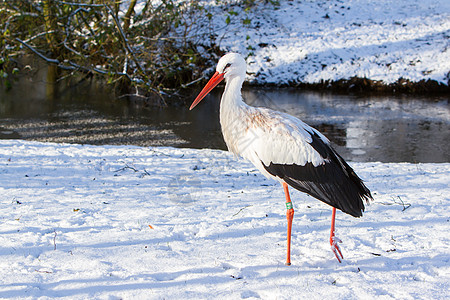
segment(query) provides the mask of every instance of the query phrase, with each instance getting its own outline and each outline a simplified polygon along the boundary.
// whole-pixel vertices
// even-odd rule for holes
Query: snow
[[[450,239],[448,234],[450,203],[450,163],[433,164],[385,163],[350,163],[373,192],[375,201],[367,207],[365,215],[359,219],[337,213],[337,235],[343,242],[341,246],[345,259],[340,265],[330,250],[328,239],[331,211],[330,207],[302,193],[293,191],[291,196],[296,210],[293,227],[292,266],[284,266],[286,225],[283,190],[279,185],[263,177],[248,163],[220,150],[201,150],[154,147],[69,145],[11,140],[0,140],[0,256],[0,298],[137,299],[236,299],[240,298],[287,299],[297,298],[330,299],[448,299],[450,295]]]
[[[248,1],[236,0],[204,0],[195,2],[192,6],[194,11],[182,20],[183,25],[178,27],[178,38],[184,42],[185,38],[203,46],[198,48],[201,52],[215,44],[222,50],[238,52],[247,57],[248,69],[247,81],[259,84],[276,84],[317,83],[323,81],[336,81],[353,77],[366,78],[388,84],[397,82],[404,79],[414,82],[433,80],[445,85],[449,85],[450,77],[450,0],[353,0],[349,1],[335,0]],[[146,0],[138,0],[134,12],[139,15],[147,2]],[[128,9],[129,0],[121,2],[122,14]],[[185,6],[186,2],[177,0],[173,2]],[[155,7],[160,5],[161,1],[152,1]],[[197,9],[199,4],[205,9]]]
[[[242,5],[237,5],[237,1],[219,1],[222,5],[217,6],[216,1],[203,1],[206,8],[214,12],[210,26],[192,31],[192,39],[206,39],[212,27],[217,35],[216,41],[222,50],[238,52],[248,57],[248,80],[255,83],[285,84],[290,83],[315,83],[325,80],[333,81],[355,77],[366,78],[387,83],[396,82],[400,79],[407,79],[411,81],[432,80],[448,85],[450,78],[450,0],[382,0],[378,1],[358,0],[349,1],[333,0],[322,1],[310,0],[308,1],[277,1],[280,5],[274,5],[267,1],[261,1],[246,10]],[[205,24],[200,21],[197,25],[201,27]],[[227,16],[231,22],[226,25]]]

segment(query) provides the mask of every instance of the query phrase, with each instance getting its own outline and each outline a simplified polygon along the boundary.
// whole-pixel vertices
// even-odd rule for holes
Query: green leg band
[[[287,210],[292,209],[293,209],[293,205],[292,202],[286,202],[286,208]]]

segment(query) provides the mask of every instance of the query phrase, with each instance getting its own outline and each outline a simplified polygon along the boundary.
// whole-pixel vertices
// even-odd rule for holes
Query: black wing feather
[[[361,217],[364,210],[364,205],[363,200],[367,201],[372,198],[371,193],[354,171],[334,149],[326,143],[315,133],[313,132],[311,146],[325,159],[325,163],[319,166],[315,166],[311,163],[307,163],[303,166],[292,164],[278,164],[270,163],[268,167],[263,163],[264,168],[272,175],[280,177],[288,184],[294,188],[310,195],[342,211],[355,217]]]

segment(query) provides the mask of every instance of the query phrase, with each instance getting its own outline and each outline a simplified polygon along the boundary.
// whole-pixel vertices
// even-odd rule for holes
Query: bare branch
[[[199,78],[188,83],[180,85],[184,88],[185,88],[198,82],[204,79],[204,76],[203,76],[199,77]]]
[[[127,77],[130,81],[134,81],[128,74],[119,72],[112,72],[94,67],[95,68],[88,68],[75,63],[71,61],[66,61],[71,65],[69,66],[65,65],[61,63],[58,59],[52,59],[45,56],[35,49],[30,45],[23,41],[18,38],[16,38],[16,40],[25,46],[42,59],[46,61],[48,63],[57,65],[57,67],[62,69],[71,71],[75,70],[80,71],[84,73],[89,73],[94,72],[105,75],[108,74],[113,74]]]
[[[54,33],[53,31],[47,32],[44,31],[44,32],[39,33],[29,38],[24,41],[26,43],[28,43],[35,39],[43,36],[49,33]]]
[[[14,39],[19,42],[25,46],[34,53],[44,60],[49,63],[55,64],[59,64],[60,63],[59,60],[55,59],[52,59],[45,56],[31,46],[27,43],[18,38]]]
[[[141,74],[149,84],[151,81],[147,76],[139,61],[134,54],[134,53],[130,46],[123,30],[121,26],[119,21],[110,7],[106,5],[105,7],[107,8],[113,18],[113,19],[121,37],[123,41],[124,45],[124,46],[129,54],[130,54],[132,59],[141,73]]]
[[[59,3],[72,6],[76,6],[89,7],[105,7],[105,4],[100,4],[78,3],[62,1],[56,1]]]
[[[131,16],[134,12],[134,8],[136,4],[137,0],[131,0],[130,4],[126,13],[124,17],[124,21],[123,26],[124,31],[127,31],[129,27],[130,23]]]
[[[7,1],[5,9],[1,15],[2,20],[1,30],[8,33],[0,40],[6,45],[0,52],[1,58],[12,63],[12,58],[29,51],[47,63],[56,65],[60,69],[68,71],[61,76],[68,76],[77,72],[88,74],[98,74],[108,78],[111,83],[125,79],[130,88],[139,89],[144,96],[149,96],[153,100],[152,94],[159,95],[160,103],[167,105],[162,96],[177,94],[179,90],[195,84],[205,78],[195,78],[191,69],[196,67],[191,62],[198,62],[197,68],[203,68],[209,63],[197,52],[196,43],[205,43],[201,35],[195,35],[195,30],[201,27],[196,21],[203,21],[204,16],[193,13],[195,1],[163,1],[139,0],[139,5],[146,5],[137,13],[138,0],[128,0],[123,10],[123,0],[105,1],[92,0],[88,1],[70,0],[21,0],[21,2]],[[204,49],[210,49],[205,44]],[[50,49],[53,54],[47,54]],[[119,14],[121,7],[123,11]]]

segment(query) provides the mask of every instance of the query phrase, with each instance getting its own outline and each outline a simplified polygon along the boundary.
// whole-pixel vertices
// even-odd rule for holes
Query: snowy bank
[[[444,0],[395,0],[370,1],[366,0],[342,1],[337,0],[325,1],[277,1],[280,5],[273,5],[270,1],[260,2],[246,11],[243,6],[235,4],[242,1],[225,1],[228,5],[213,8],[214,13],[211,23],[217,37],[219,48],[228,51],[235,51],[248,56],[248,81],[258,84],[283,84],[318,83],[322,81],[337,81],[354,77],[365,78],[385,84],[415,82],[432,80],[448,86],[450,78],[450,1]],[[204,1],[210,5],[214,7],[215,1]],[[204,39],[208,31],[204,29],[205,35],[199,35]],[[224,25],[228,17],[229,25]]]
[[[331,210],[328,206],[299,192],[292,193],[296,214],[294,220],[292,266],[284,266],[286,224],[283,192],[279,185],[264,178],[249,164],[223,151],[121,146],[88,146],[4,140],[0,143],[0,256],[0,298],[63,297],[73,299],[161,299],[202,299],[206,298],[225,299],[248,298],[279,299],[303,298],[318,299],[348,299],[353,298],[442,299],[450,297],[450,239],[448,234],[450,202],[450,164],[409,164],[355,163],[351,164],[373,192],[375,200],[367,209],[363,218],[358,219],[339,213],[337,219],[337,234],[343,241],[342,247],[345,260],[341,265],[336,261],[327,243]]]

